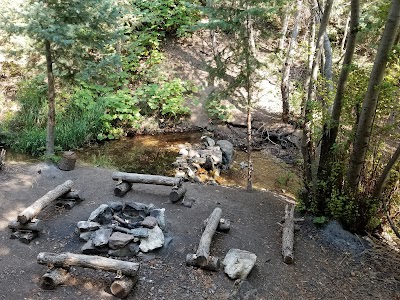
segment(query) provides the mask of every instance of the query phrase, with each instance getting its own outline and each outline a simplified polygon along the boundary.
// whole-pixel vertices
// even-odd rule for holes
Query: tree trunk
[[[45,43],[46,62],[47,68],[48,90],[48,114],[47,127],[46,150],[46,154],[50,156],[54,154],[55,145],[54,147],[55,140],[55,93],[54,78],[52,64],[53,64],[51,52],[51,48],[50,41],[46,40]]]
[[[116,280],[111,284],[110,289],[112,294],[117,297],[123,299],[121,298],[125,298],[128,296],[132,289],[136,284],[138,280],[138,279],[137,275],[133,277],[126,277],[119,279]]]
[[[396,151],[395,152],[384,169],[380,177],[375,186],[373,194],[373,198],[377,199],[381,197],[381,194],[384,187],[386,181],[389,175],[391,170],[396,163],[399,159],[400,155],[400,144],[399,144]]]
[[[332,109],[331,118],[330,122],[326,125],[326,129],[323,134],[321,146],[320,161],[318,173],[318,177],[326,181],[330,176],[330,169],[329,165],[332,161],[333,157],[332,148],[336,140],[339,128],[339,125],[342,107],[342,102],[351,65],[356,45],[356,39],[359,29],[359,0],[351,0],[351,8],[350,33],[347,44],[343,63],[339,77],[334,101]]]
[[[178,188],[174,189],[173,188],[169,195],[169,199],[174,203],[184,198],[185,194],[187,190],[187,188],[183,185]]]
[[[18,215],[18,220],[21,224],[25,224],[31,220],[44,208],[56,199],[67,192],[72,188],[73,184],[72,180],[68,180],[47,193],[42,197],[35,201],[32,205],[25,209],[22,213]]]
[[[347,175],[347,181],[346,190],[349,192],[353,192],[357,190],[362,167],[365,161],[366,152],[368,147],[370,135],[372,130],[374,118],[378,101],[379,91],[379,86],[383,79],[388,59],[389,52],[392,48],[396,37],[397,29],[400,23],[400,0],[392,0],[391,6],[384,30],[375,59],[363,105],[356,133],[356,137],[350,159],[350,163]]]
[[[297,42],[298,30],[300,18],[300,13],[302,5],[302,0],[298,0],[297,3],[295,18],[294,22],[294,26],[289,44],[289,48],[287,53],[286,58],[282,72],[281,90],[282,98],[282,121],[288,124],[289,118],[289,100],[290,78],[290,70],[293,62],[293,58],[294,52],[297,47]]]
[[[347,18],[345,27],[343,37],[341,43],[341,52],[343,53],[344,49],[345,51],[345,47],[348,31],[352,16],[352,10],[349,14],[348,18]],[[357,9],[359,6],[359,0],[353,1],[355,0],[353,0],[351,5],[353,5],[353,2],[357,2]]]
[[[132,184],[126,181],[122,181],[122,182],[116,185],[114,189],[114,195],[119,196],[117,197],[121,197],[123,196],[132,188]]]
[[[125,181],[131,183],[156,184],[155,185],[178,186],[182,185],[182,178],[177,178],[164,176],[144,174],[133,173],[115,172],[113,173],[112,174],[112,179],[115,180],[120,180]]]
[[[282,251],[283,259],[286,264],[292,264],[294,261],[293,247],[294,243],[294,205],[290,205],[290,208],[288,204],[287,204],[285,208],[285,219],[283,227],[282,238]]]
[[[212,238],[218,226],[222,214],[222,210],[218,207],[214,209],[214,210],[208,219],[207,225],[203,233],[199,243],[198,249],[196,253],[196,261],[198,265],[203,267],[207,265],[209,260],[210,253],[210,249]]]
[[[288,27],[289,23],[290,11],[290,5],[286,5],[286,7],[284,8],[282,24],[281,36],[279,42],[278,46],[278,50],[279,52],[283,50],[285,44],[285,40]]]
[[[21,224],[20,222],[16,221],[10,221],[8,225],[8,228],[15,230],[23,230],[38,231],[42,231],[44,226],[43,227],[43,222],[40,220],[36,220],[33,222],[29,222],[25,224]]]
[[[140,264],[136,263],[97,256],[78,254],[70,253],[66,252],[59,254],[44,252],[40,252],[37,257],[37,262],[40,264],[51,264],[57,267],[69,267],[74,266],[95,269],[118,273],[116,272],[121,272],[122,275],[131,276],[136,276],[138,272]]]
[[[326,32],[324,36],[324,41],[323,43],[325,60],[324,65],[324,70],[323,74],[326,81],[326,87],[329,94],[330,95],[333,91],[333,84],[332,55],[332,49],[328,34]],[[325,102],[326,103],[327,102],[323,100],[323,102]],[[324,106],[326,106],[325,103]]]

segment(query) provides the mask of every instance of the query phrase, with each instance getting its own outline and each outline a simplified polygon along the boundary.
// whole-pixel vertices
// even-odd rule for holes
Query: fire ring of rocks
[[[87,221],[79,221],[77,225],[80,235],[80,239],[86,243],[81,247],[82,254],[107,254],[108,256],[123,257],[131,257],[137,255],[140,251],[145,253],[164,246],[165,214],[165,208],[157,208],[152,204],[149,205],[133,201],[124,203],[117,201],[101,205],[91,213]]]

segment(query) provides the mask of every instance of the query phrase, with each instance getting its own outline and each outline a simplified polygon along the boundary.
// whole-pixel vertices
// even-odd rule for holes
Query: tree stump
[[[47,290],[51,290],[55,289],[57,285],[60,285],[64,283],[68,280],[69,276],[68,272],[66,269],[60,268],[55,268],[50,270],[49,270],[40,278],[39,282],[39,286],[44,289]]]
[[[62,153],[62,158],[58,164],[58,168],[61,170],[68,171],[72,170],[75,168],[76,158],[76,154],[72,151],[66,151]]]
[[[183,184],[182,186],[175,188],[174,187],[169,195],[169,199],[174,203],[180,200],[184,197],[187,190],[187,189]]]
[[[133,276],[135,277],[124,277],[120,279],[116,279],[111,285],[110,289],[112,294],[117,297],[123,299],[121,298],[125,298],[128,296],[132,289],[136,284],[138,280],[137,276]]]

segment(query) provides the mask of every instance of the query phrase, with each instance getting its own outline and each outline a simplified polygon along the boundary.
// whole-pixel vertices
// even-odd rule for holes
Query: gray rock
[[[146,228],[133,228],[135,229],[131,229],[130,232],[130,233],[135,236],[133,237],[143,238],[147,238],[149,236],[149,232],[150,230]]]
[[[244,250],[236,249],[230,249],[226,255],[222,263],[225,267],[224,272],[232,279],[246,279],[248,275],[254,266],[257,258],[255,254]]]
[[[118,201],[112,201],[114,202],[109,202],[108,205],[113,211],[118,212],[122,210],[124,206],[122,202]]]
[[[212,138],[205,136],[204,136],[200,139],[202,139],[205,146],[207,147],[211,147],[215,146],[215,142]]]
[[[157,224],[157,219],[155,217],[151,216],[147,216],[141,223],[142,226],[148,228],[154,228]]]
[[[77,226],[80,232],[93,231],[94,231],[100,228],[101,225],[100,224],[96,222],[86,221],[79,221],[77,224]]]
[[[139,211],[143,211],[147,210],[147,206],[146,204],[137,202],[129,201],[130,202],[126,202],[125,205],[124,210],[128,210],[126,211],[132,210]]]
[[[98,208],[91,213],[88,219],[88,221],[97,222],[101,224],[110,224],[113,219],[113,214],[112,210],[109,206],[105,204],[101,204]]]
[[[139,244],[137,243],[132,243],[128,244],[128,246],[130,250],[130,251],[134,253],[134,255],[137,255],[139,253],[140,249]]]
[[[124,247],[134,239],[134,235],[118,232],[114,232],[110,237],[108,243],[109,247],[112,249],[119,249]]]
[[[118,249],[111,249],[108,251],[108,255],[118,257],[131,257],[136,256],[139,251],[139,245],[135,243],[131,243],[122,248]]]
[[[209,147],[208,149],[200,150],[198,151],[200,155],[201,156],[199,157],[206,158],[209,156],[210,156],[215,164],[222,163],[223,161],[223,153],[218,145],[214,147]]]
[[[87,242],[92,236],[93,232],[89,231],[85,232],[82,232],[80,235],[80,240],[83,241]]]
[[[225,168],[229,168],[230,164],[232,163],[233,157],[234,147],[233,149],[233,144],[227,140],[220,140],[215,143],[220,147],[220,148],[222,152],[222,163],[224,167]]]
[[[146,252],[162,247],[164,243],[164,235],[161,229],[157,226],[152,229],[149,230],[149,236],[146,238],[141,239],[141,241],[139,247],[142,252]]]
[[[93,233],[93,235],[91,239],[95,247],[103,247],[107,245],[113,230],[109,228],[101,228],[99,229]]]
[[[164,230],[166,226],[165,217],[165,208],[160,208],[162,209],[154,209],[150,212],[150,216],[156,217],[158,225],[162,230]]]
[[[81,247],[82,254],[95,255],[100,254],[104,254],[108,252],[108,247],[95,247],[92,240],[90,239]]]

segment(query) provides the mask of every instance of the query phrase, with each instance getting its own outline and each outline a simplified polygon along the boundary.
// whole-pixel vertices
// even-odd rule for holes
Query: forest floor
[[[101,204],[114,200],[152,203],[157,207],[166,209],[167,236],[173,240],[160,250],[125,259],[140,262],[139,282],[127,299],[340,299],[400,299],[400,263],[399,254],[376,243],[372,246],[362,238],[342,230],[333,222],[324,228],[317,228],[308,217],[295,234],[295,262],[292,266],[283,263],[281,253],[281,227],[279,223],[284,215],[285,199],[278,195],[265,191],[246,192],[244,189],[186,183],[188,188],[186,199],[194,203],[191,208],[168,202],[169,187],[135,184],[132,190],[121,199],[113,195],[114,184],[110,177],[113,170],[78,166],[72,171],[66,172],[42,163],[36,164],[8,162],[6,169],[0,173],[0,299],[115,299],[108,290],[113,278],[111,273],[80,268],[71,268],[71,280],[51,291],[41,290],[37,283],[39,279],[46,271],[46,267],[36,263],[38,252],[67,252],[79,253],[82,244],[76,231],[77,222],[88,218],[91,212]],[[223,217],[232,220],[230,233],[218,233],[214,236],[211,254],[223,258],[231,247],[251,251],[257,255],[257,262],[245,283],[241,285],[229,279],[222,270],[213,272],[186,266],[185,261],[186,254],[195,252],[202,233],[202,224],[216,206],[221,208]],[[62,210],[50,205],[37,217],[45,222],[45,230],[28,245],[10,238],[10,231],[7,227],[8,222],[15,219],[21,211],[47,192],[68,179],[74,180],[74,188],[83,191],[87,199],[71,210]]]

